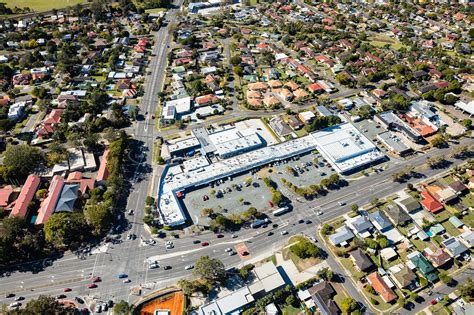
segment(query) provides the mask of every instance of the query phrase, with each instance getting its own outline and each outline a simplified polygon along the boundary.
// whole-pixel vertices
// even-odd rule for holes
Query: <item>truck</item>
[[[270,221],[266,218],[264,219],[258,219],[251,223],[250,227],[256,229],[254,228],[258,228],[263,225],[269,222]]]

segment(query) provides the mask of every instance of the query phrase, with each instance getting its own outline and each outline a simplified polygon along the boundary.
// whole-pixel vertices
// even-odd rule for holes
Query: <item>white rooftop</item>
[[[197,138],[193,136],[186,138],[173,142],[168,145],[168,149],[170,153],[176,152],[182,150],[189,148],[195,147],[200,145],[200,144]]]
[[[341,173],[348,172],[364,165],[378,160],[384,158],[384,154],[380,152],[374,144],[362,134],[350,123],[343,123],[311,134],[317,144],[318,149],[335,169]]]
[[[165,107],[169,107],[174,106],[177,114],[188,113],[191,109],[191,99],[190,95],[185,97],[174,100],[167,101],[165,104]]]

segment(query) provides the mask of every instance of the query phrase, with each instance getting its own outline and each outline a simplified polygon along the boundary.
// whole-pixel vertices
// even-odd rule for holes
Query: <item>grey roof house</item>
[[[361,271],[365,271],[371,269],[374,265],[374,264],[371,260],[368,255],[363,252],[360,248],[357,248],[349,253],[349,254],[357,269]]]
[[[330,283],[326,281],[322,281],[308,289],[308,291],[311,295],[311,296],[318,308],[322,315],[335,315],[341,313],[337,305],[332,298],[337,294],[333,287]]]
[[[373,225],[368,219],[366,216],[358,216],[347,220],[346,225],[350,228],[357,234],[363,236],[365,236],[361,234],[365,234],[368,232],[373,229]],[[370,235],[364,235],[366,236],[364,237],[368,236]]]
[[[74,211],[74,207],[75,203],[78,198],[78,194],[80,186],[81,185],[75,184],[70,184],[68,185],[64,185],[63,189],[62,190],[61,195],[57,203],[55,210],[55,212],[59,212],[63,211],[70,212]]]
[[[468,248],[456,238],[452,237],[448,239],[441,243],[442,246],[444,246],[448,253],[454,258],[456,258],[460,256],[468,250]]]
[[[349,240],[350,241],[354,236],[354,235],[350,229],[345,226],[341,228],[337,231],[337,232],[329,236],[329,239],[332,244],[336,246],[345,246]]]
[[[408,214],[408,213],[403,210],[397,205],[390,204],[385,210],[385,212],[387,215],[395,225],[403,225],[411,221],[411,217]]]
[[[407,197],[395,200],[395,204],[396,203],[404,210],[409,213],[411,213],[421,209],[421,205],[420,204],[415,198],[411,196],[407,196]]]
[[[392,228],[392,224],[384,214],[378,210],[374,212],[369,214],[369,218],[372,223],[375,227],[375,228],[381,232],[384,232]]]

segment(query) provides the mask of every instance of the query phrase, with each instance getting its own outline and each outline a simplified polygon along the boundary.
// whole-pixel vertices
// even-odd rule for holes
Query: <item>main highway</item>
[[[47,259],[14,266],[10,272],[4,273],[0,283],[0,302],[9,304],[13,301],[4,297],[8,293],[14,293],[27,299],[36,298],[41,294],[54,295],[62,294],[65,287],[73,290],[65,295],[71,300],[76,296],[118,301],[122,299],[132,302],[139,297],[130,293],[139,287],[144,293],[171,285],[179,279],[193,276],[192,272],[184,269],[186,265],[193,264],[202,254],[221,259],[227,267],[235,267],[267,257],[286,243],[291,235],[302,234],[314,236],[318,226],[342,215],[349,210],[350,205],[356,203],[360,205],[368,203],[374,198],[384,198],[403,188],[407,184],[392,182],[391,175],[409,166],[415,167],[424,178],[435,176],[445,171],[444,169],[432,169],[425,166],[426,159],[433,156],[449,156],[449,151],[453,148],[435,149],[406,160],[390,160],[383,172],[371,174],[352,182],[348,185],[311,201],[295,201],[293,212],[274,219],[278,227],[273,228],[271,223],[268,228],[254,229],[246,229],[236,232],[239,237],[231,238],[229,233],[218,239],[212,232],[172,239],[175,248],[166,249],[162,240],[153,245],[147,245],[141,240],[150,238],[142,223],[146,196],[153,194],[152,158],[151,153],[155,136],[160,134],[154,129],[154,122],[151,116],[158,102],[158,93],[162,90],[167,63],[167,52],[170,39],[169,29],[167,25],[154,33],[153,56],[149,65],[151,73],[146,80],[145,93],[140,106],[145,120],[133,127],[133,137],[142,143],[136,150],[142,154],[133,154],[131,158],[133,169],[132,188],[125,208],[135,210],[135,215],[126,217],[129,221],[129,228],[121,236],[121,242],[116,244],[109,243],[95,247],[90,255],[81,258],[71,252],[56,260]],[[238,255],[230,256],[225,252],[226,248],[242,244],[247,247],[250,255],[242,258]],[[176,15],[183,0],[178,0],[176,7],[168,12],[169,25],[176,21]],[[160,261],[161,268],[149,270],[144,260],[155,259]],[[102,280],[96,289],[88,289],[87,286],[95,276],[100,276]],[[125,283],[116,276],[122,272],[128,275],[130,282]],[[459,144],[473,145],[474,138],[463,138]],[[348,284],[350,294],[355,297],[360,297],[359,293]],[[204,247],[199,244],[193,244],[193,240],[210,242],[209,246]],[[462,164],[462,160],[451,159],[451,166]],[[126,240],[129,233],[137,235],[137,240]],[[310,224],[298,224],[298,219],[311,220]],[[337,264],[328,260],[329,265],[335,270],[339,270]],[[419,178],[410,181],[414,184],[424,179]],[[163,266],[171,266],[170,270],[164,270]],[[280,234],[283,230],[288,231],[287,235]],[[317,215],[317,211],[322,211],[323,215]],[[267,236],[270,230],[275,234]],[[339,206],[341,201],[347,206]]]

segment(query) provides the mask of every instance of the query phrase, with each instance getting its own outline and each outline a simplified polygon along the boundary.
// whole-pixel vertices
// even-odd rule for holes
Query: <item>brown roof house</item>
[[[371,269],[374,265],[374,264],[371,260],[368,255],[363,252],[360,248],[357,248],[349,253],[350,257],[354,264],[356,268],[360,271],[366,271]]]
[[[322,281],[308,289],[308,291],[311,295],[316,305],[322,314],[333,315],[340,314],[341,312],[338,307],[336,303],[334,302],[333,297],[337,294],[330,282]]]
[[[419,285],[417,276],[416,275],[411,269],[406,266],[402,264],[401,264],[393,266],[389,269],[391,273],[392,277],[391,277],[394,281],[397,286],[401,289],[407,289],[412,290],[416,289]]]

